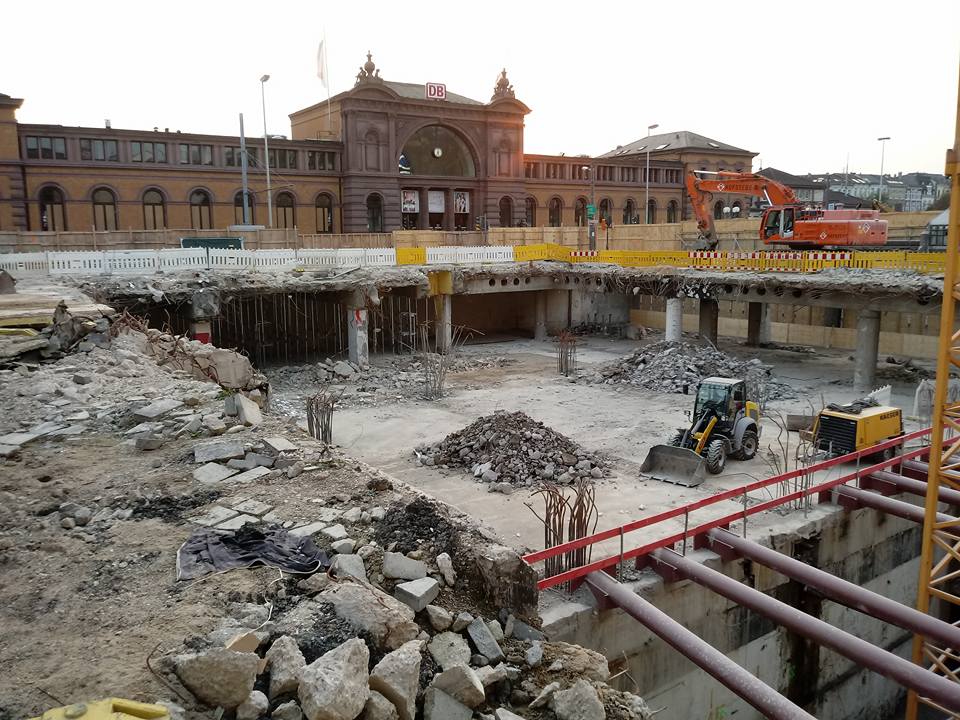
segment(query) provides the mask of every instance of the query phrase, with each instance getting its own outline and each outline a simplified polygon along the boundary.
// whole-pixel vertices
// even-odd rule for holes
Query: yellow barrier
[[[519,246],[514,247],[514,260],[520,262],[539,260],[556,260],[569,262],[572,260],[571,251],[563,246],[549,243]]]
[[[396,248],[397,265],[408,265],[412,264],[419,265],[426,264],[426,248],[422,247],[412,247],[408,248]]]

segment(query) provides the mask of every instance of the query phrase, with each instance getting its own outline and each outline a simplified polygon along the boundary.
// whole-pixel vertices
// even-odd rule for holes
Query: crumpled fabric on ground
[[[309,574],[329,568],[330,562],[326,552],[320,550],[310,536],[297,536],[278,526],[265,527],[247,524],[235,531],[226,531],[203,528],[196,529],[180,548],[177,555],[177,580],[187,580],[226,570],[264,565],[296,574]]]

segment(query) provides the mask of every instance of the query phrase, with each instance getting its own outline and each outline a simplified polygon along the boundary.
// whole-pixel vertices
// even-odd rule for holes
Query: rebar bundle
[[[327,444],[332,443],[332,418],[336,403],[342,394],[342,390],[335,394],[325,387],[315,395],[307,399],[306,408],[308,431],[311,436]]]
[[[557,337],[557,352],[558,372],[565,376],[570,376],[576,372],[577,362],[576,350],[577,342],[577,337],[568,330],[564,329]]]
[[[595,486],[593,482],[582,477],[569,487],[570,495],[567,494],[568,487],[563,487],[547,482],[534,494],[542,497],[544,501],[544,513],[542,518],[534,509],[530,503],[524,503],[544,525],[544,545],[545,549],[585,537],[596,530],[599,515],[595,500]],[[544,572],[546,577],[551,577],[572,568],[580,567],[590,562],[592,550],[590,546],[544,560]]]

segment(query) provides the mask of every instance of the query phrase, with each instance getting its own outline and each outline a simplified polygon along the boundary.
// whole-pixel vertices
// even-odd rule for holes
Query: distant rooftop
[[[609,158],[640,153],[670,151],[681,149],[697,149],[732,152],[754,155],[755,153],[707,137],[693,132],[683,131],[664,133],[643,138],[626,145],[620,146],[598,157]]]
[[[419,100],[426,100],[425,84],[420,84],[390,81],[384,81],[384,85],[388,87],[404,98]],[[459,104],[480,105],[485,104],[476,100],[448,91],[446,94],[446,101]]]

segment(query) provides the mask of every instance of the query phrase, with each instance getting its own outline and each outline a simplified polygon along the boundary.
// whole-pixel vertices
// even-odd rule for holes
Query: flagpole
[[[328,96],[327,99],[327,122],[328,134],[331,132],[331,121],[330,117],[331,113],[329,80],[329,69],[327,59],[327,47],[326,34],[324,29],[323,48],[323,52],[324,56],[323,61],[325,73],[325,78],[324,78]]]

